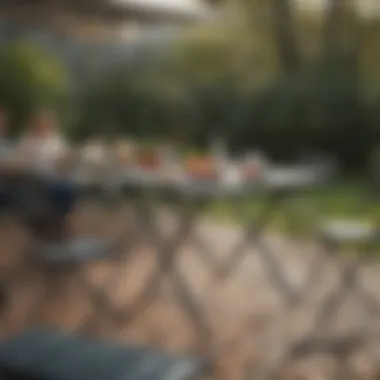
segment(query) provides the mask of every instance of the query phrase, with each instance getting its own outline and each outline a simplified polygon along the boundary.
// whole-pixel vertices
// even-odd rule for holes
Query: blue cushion
[[[117,243],[114,239],[110,239],[93,237],[79,237],[75,239],[57,243],[49,243],[40,248],[40,256],[46,261],[53,264],[85,263],[90,261],[102,259],[106,258],[113,254],[118,247]]]
[[[0,369],[6,373],[21,379],[30,380],[142,380],[184,380],[197,379],[205,369],[204,362],[196,358],[174,357],[152,349],[127,345],[119,345],[114,343],[79,337],[73,334],[46,329],[34,329],[22,333],[18,336],[1,344],[0,349]]]

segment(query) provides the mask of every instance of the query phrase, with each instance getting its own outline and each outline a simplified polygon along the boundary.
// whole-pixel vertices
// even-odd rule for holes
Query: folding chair
[[[126,379],[131,380],[181,380],[202,379],[209,369],[204,359],[188,357],[175,357],[153,349],[119,344],[93,339],[88,339],[69,333],[44,328],[40,329],[36,328],[22,333],[15,337],[0,344],[0,377],[24,380],[116,380]]]
[[[20,272],[19,276],[25,277],[25,272],[31,271],[40,275],[44,283],[44,296],[40,297],[29,312],[28,318],[35,319],[41,305],[50,299],[55,298],[60,296],[69,279],[73,280],[80,291],[84,292],[89,299],[95,311],[84,321],[84,325],[88,324],[94,315],[98,312],[104,312],[108,310],[110,306],[105,293],[109,288],[104,289],[95,286],[85,278],[85,265],[95,262],[108,259],[114,257],[120,249],[124,247],[124,241],[116,241],[111,239],[93,238],[71,240],[61,244],[49,244],[38,248],[36,252],[29,254],[30,258],[27,262],[25,266]],[[114,276],[110,276],[112,282]]]

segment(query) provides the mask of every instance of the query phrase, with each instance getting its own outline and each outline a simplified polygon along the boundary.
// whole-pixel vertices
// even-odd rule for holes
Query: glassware
[[[161,168],[162,168],[163,176],[167,179],[171,181],[181,181],[184,177],[184,170],[180,160],[179,154],[177,149],[171,145],[164,145],[160,147],[159,151]]]
[[[228,151],[225,142],[221,139],[214,139],[211,145],[211,151],[212,159],[215,164],[216,170],[216,174],[218,179],[222,179],[226,170],[228,170],[228,162],[229,160],[228,155]]]
[[[231,187],[237,186],[241,184],[243,179],[241,165],[237,162],[230,161],[228,164],[226,164],[221,176],[221,180],[224,186]]]
[[[83,154],[83,159],[86,163],[93,164],[100,164],[105,158],[105,148],[103,144],[99,141],[92,141],[84,147],[82,152]]]
[[[174,147],[169,145],[164,145],[159,148],[159,152],[160,160],[161,164],[164,169],[171,166],[178,161],[178,153]]]
[[[124,164],[130,164],[134,162],[135,162],[137,153],[137,145],[135,142],[128,140],[119,140],[116,144],[116,156],[119,163]]]
[[[252,180],[258,180],[264,178],[269,167],[268,161],[264,154],[258,151],[248,152],[245,157],[243,167],[244,165],[244,175],[247,179]]]

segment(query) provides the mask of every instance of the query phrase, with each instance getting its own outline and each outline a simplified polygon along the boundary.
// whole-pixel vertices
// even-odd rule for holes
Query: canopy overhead
[[[124,22],[129,20],[148,21],[146,22],[162,21],[176,23],[180,23],[193,22],[207,17],[208,11],[205,5],[200,2],[202,0],[0,0],[0,8],[15,9],[19,10],[23,7],[30,8],[39,8],[43,13],[60,12],[70,12],[85,17],[93,17],[100,18],[106,21],[119,22]]]

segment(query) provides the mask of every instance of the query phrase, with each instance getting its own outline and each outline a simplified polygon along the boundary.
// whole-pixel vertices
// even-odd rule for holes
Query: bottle
[[[212,159],[214,163],[216,171],[217,179],[221,180],[228,169],[228,151],[226,145],[224,141],[220,139],[216,139],[212,142],[211,149]]]
[[[244,167],[245,177],[249,180],[259,180],[264,178],[268,169],[268,161],[264,154],[258,151],[254,151],[246,154],[244,162]]]
[[[179,181],[184,177],[183,169],[177,149],[170,145],[163,145],[160,150],[160,159],[163,172],[165,178],[171,181]]]
[[[117,158],[120,163],[127,165],[127,164],[131,164],[135,161],[137,148],[136,144],[132,141],[128,140],[122,140],[117,142],[116,151]]]
[[[222,174],[222,179],[223,185],[230,187],[234,187],[240,185],[242,182],[243,177],[242,174],[242,169],[240,163],[235,161],[235,162],[231,161],[226,164],[226,165]]]

